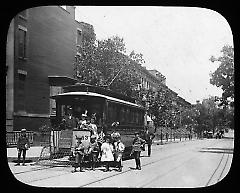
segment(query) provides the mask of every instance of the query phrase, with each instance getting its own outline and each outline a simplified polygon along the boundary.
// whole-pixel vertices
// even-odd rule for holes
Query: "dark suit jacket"
[[[152,142],[155,136],[153,133],[147,132],[149,133],[145,133],[145,139],[148,144],[152,144]]]

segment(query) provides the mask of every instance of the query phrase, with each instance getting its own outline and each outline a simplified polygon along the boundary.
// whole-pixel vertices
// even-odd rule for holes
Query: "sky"
[[[129,7],[125,6],[118,7],[110,6],[76,6],[76,12],[75,19],[93,25],[96,34],[96,38],[100,40],[109,38],[116,35],[124,39],[126,49],[128,54],[133,50],[137,53],[142,53],[145,60],[144,66],[149,70],[155,69],[162,73],[166,78],[166,85],[171,89],[178,93],[178,95],[193,104],[198,100],[201,100],[210,96],[221,96],[222,90],[210,84],[210,73],[215,71],[219,65],[217,62],[213,63],[209,60],[212,55],[216,57],[220,56],[222,47],[227,44],[233,46],[233,38],[230,26],[225,18],[217,12],[206,8],[188,7],[170,7],[148,6],[133,6]]]

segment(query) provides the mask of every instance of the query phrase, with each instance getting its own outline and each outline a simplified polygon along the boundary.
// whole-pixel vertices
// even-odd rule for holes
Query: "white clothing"
[[[97,129],[97,128],[96,124],[90,123],[89,126],[91,129],[93,133],[93,135],[94,135],[98,136]]]
[[[125,146],[122,142],[116,141],[118,142],[114,142],[115,150],[119,152],[123,152],[125,150]]]
[[[113,152],[113,148],[112,144],[111,144],[104,142],[101,146],[102,155],[101,157],[101,161],[114,161],[113,153],[111,152]]]

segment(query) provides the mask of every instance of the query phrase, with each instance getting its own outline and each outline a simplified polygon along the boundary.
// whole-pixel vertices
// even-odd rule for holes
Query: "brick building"
[[[23,127],[36,132],[40,126],[50,123],[50,116],[55,114],[55,104],[53,100],[48,98],[52,95],[62,92],[62,86],[73,84],[77,82],[73,77],[74,73],[74,68],[75,56],[82,42],[83,35],[87,35],[95,38],[94,30],[92,25],[82,22],[75,21],[75,6],[48,6],[44,7],[36,7],[25,10],[15,16],[10,24],[7,40],[6,51],[7,51],[6,60],[7,71],[6,80],[6,131],[19,130]],[[134,70],[141,80],[141,88],[156,90],[160,84],[166,88],[166,78],[159,72],[155,70],[148,70],[135,62],[131,61],[134,65]]]
[[[57,92],[61,92],[61,86],[72,84],[77,81],[73,78],[73,71],[76,52],[76,46],[81,46],[82,34],[88,34],[96,37],[92,26],[83,22],[79,22],[75,20],[75,6],[45,6],[27,9],[16,15],[11,21],[8,33],[6,51],[7,49],[6,62],[7,69],[6,82],[6,131],[19,130],[23,127],[35,131],[41,126],[49,123],[49,115],[54,113],[54,102],[49,100],[49,96]]]

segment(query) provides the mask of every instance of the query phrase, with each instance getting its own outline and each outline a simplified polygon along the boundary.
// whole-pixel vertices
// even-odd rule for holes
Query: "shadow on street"
[[[198,152],[209,153],[220,153],[233,154],[233,148],[213,148],[209,147],[211,148],[204,148]]]

